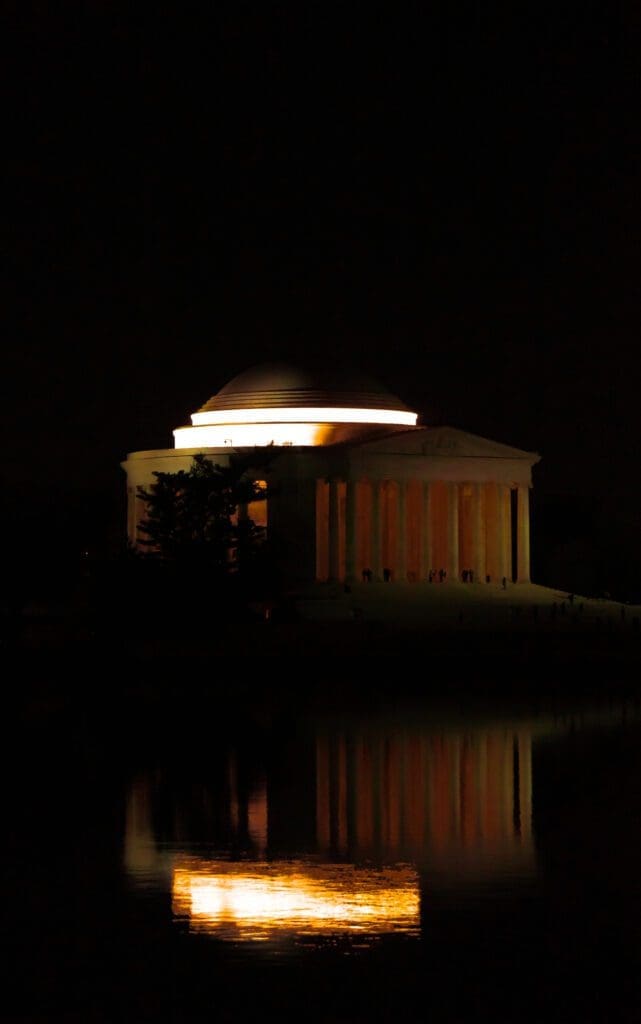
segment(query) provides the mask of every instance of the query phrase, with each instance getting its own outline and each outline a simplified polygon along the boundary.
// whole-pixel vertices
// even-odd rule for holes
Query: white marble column
[[[329,481],[329,579],[332,581],[338,581],[340,576],[340,542],[339,519],[340,512],[339,501],[338,480],[333,476]]]
[[[484,583],[486,574],[486,548],[485,515],[484,487],[482,483],[474,483],[473,538],[473,559],[474,581],[478,583]]]
[[[371,512],[371,552],[373,577],[374,581],[381,581],[383,573],[382,558],[382,515],[381,513],[382,481],[378,480],[373,480],[371,484],[372,505]]]
[[[529,489],[527,485],[519,484],[517,492],[517,582],[530,582],[530,526]]]
[[[509,550],[508,545],[510,543],[508,525],[508,502],[510,498],[510,490],[508,486],[497,482],[497,520],[496,524],[497,536],[497,554],[499,583],[504,576],[511,583],[510,563],[512,559],[508,555]]]
[[[422,486],[422,504],[420,524],[420,580],[424,582],[427,578],[429,570],[433,567],[432,562],[432,551],[431,498],[432,494],[431,489],[431,484],[425,481]]]
[[[407,519],[406,515],[407,495],[407,482],[402,480],[397,483],[397,526],[396,549],[396,580],[402,583],[407,582]]]
[[[354,583],[356,579],[356,568],[355,564],[356,554],[357,508],[357,482],[348,478],[346,485],[345,516],[345,582]]]
[[[459,485],[455,483],[448,483],[447,487],[448,501],[447,542],[447,554],[448,558],[447,571],[447,580],[456,582],[459,578]]]

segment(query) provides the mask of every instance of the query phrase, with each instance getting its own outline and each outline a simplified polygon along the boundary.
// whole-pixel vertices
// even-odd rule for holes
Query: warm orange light
[[[329,407],[275,407],[270,408],[236,409],[193,413],[191,417],[193,426],[232,424],[267,423],[281,424],[286,423],[376,423],[398,425],[416,425],[417,413],[406,411],[383,409]]]
[[[176,449],[201,448],[247,447],[274,445],[317,446],[328,443],[334,426],[342,424],[378,424],[415,426],[418,414],[401,410],[327,407],[305,408],[276,407],[266,408],[219,410],[193,413],[191,427],[182,427],[174,430],[175,445]]]
[[[207,426],[185,427],[174,430],[175,449],[194,448],[213,448],[266,446],[272,443],[279,446],[289,445],[298,446],[315,446],[323,444],[331,429],[326,423],[268,423],[264,424],[244,423],[236,423],[222,426]]]
[[[418,934],[420,919],[420,904],[418,876],[412,868],[360,869],[348,864],[266,863],[227,863],[181,857],[176,860],[173,878],[173,910],[176,915],[189,917],[191,930],[216,933],[219,937],[249,940],[266,940],[284,932],[293,935],[341,932],[360,933],[364,936],[392,932]]]

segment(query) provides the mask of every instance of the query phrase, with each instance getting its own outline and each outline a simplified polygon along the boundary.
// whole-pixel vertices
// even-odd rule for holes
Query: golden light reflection
[[[347,864],[311,864],[302,862],[242,863],[219,862],[180,855],[175,860],[172,891],[174,915],[189,918],[190,930],[213,933],[219,937],[261,942],[281,936],[325,935],[331,933],[359,933],[363,936],[394,932],[418,935],[420,923],[420,903],[418,874],[409,866],[379,869],[366,869]]]

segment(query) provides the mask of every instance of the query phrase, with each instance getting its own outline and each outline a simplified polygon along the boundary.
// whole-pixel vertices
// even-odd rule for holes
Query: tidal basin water
[[[464,700],[402,703],[325,713],[282,703],[277,710],[178,696],[150,707],[143,703],[21,708],[12,725],[13,747],[5,750],[5,824],[3,904],[5,951],[4,1018],[13,1021],[250,1021],[273,1019],[297,1021],[637,1021],[641,1014],[641,707],[636,699],[544,701],[498,708]]]

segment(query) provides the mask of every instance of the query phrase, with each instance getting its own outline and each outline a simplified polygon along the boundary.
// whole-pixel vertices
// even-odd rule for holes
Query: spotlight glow
[[[373,423],[415,426],[417,418],[417,413],[398,410],[358,408],[328,407],[311,408],[305,407],[277,407],[271,408],[237,409],[193,413],[191,417],[193,426],[228,424],[272,423],[276,424],[289,423]]]
[[[315,446],[324,444],[332,428],[323,423],[241,423],[213,426],[182,427],[174,430],[175,449],[267,446],[272,443],[276,445]]]

